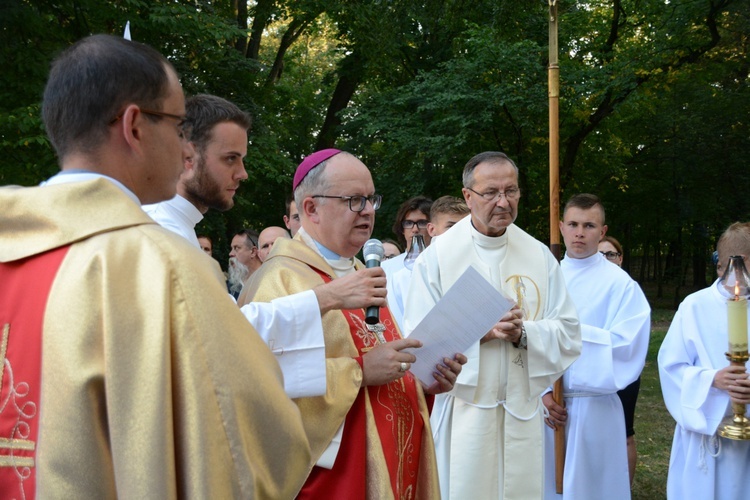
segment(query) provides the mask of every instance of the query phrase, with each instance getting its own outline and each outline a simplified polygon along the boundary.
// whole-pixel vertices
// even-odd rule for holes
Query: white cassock
[[[750,499],[750,441],[737,441],[718,437],[717,430],[722,419],[732,414],[729,393],[712,386],[716,372],[730,364],[724,353],[728,350],[727,316],[727,301],[730,296],[717,281],[713,285],[690,295],[681,303],[659,351],[658,361],[662,390],[666,405],[676,424],[672,446],[667,484],[667,497],[674,500],[690,498],[729,500]]]
[[[196,247],[201,248],[194,228],[203,218],[203,214],[189,201],[177,193],[172,199],[153,204],[142,205],[142,208],[153,220],[163,227],[181,236],[186,239]]]
[[[412,273],[412,270],[406,267],[403,267],[387,278],[388,288],[387,298],[392,317],[396,322],[401,332],[405,330],[403,320],[405,298],[408,292]]]
[[[466,217],[433,242],[416,260],[405,305],[404,328],[410,333],[469,266],[473,266],[497,289],[516,300],[519,295],[526,315],[524,323],[528,340],[528,350],[518,349],[509,343],[496,340],[474,345],[465,352],[468,359],[451,393],[436,396],[431,418],[442,494],[444,499],[541,498],[543,489],[543,407],[540,396],[578,356],[581,348],[579,327],[574,305],[568,296],[558,264],[546,247],[514,225],[509,226],[503,236],[493,238],[481,234],[473,228],[470,217]]]
[[[623,270],[597,252],[588,258],[577,259],[566,256],[560,263],[568,291],[576,306],[581,326],[583,346],[580,358],[563,375],[563,388],[568,417],[566,428],[566,453],[562,496],[555,493],[554,430],[545,427],[545,498],[588,499],[595,500],[605,498],[630,499],[630,487],[627,457],[625,424],[623,410],[617,391],[624,388],[639,377],[645,363],[650,333],[650,307],[639,285]]]
[[[404,298],[401,289],[401,285],[397,286],[396,283],[401,283],[402,280],[397,278],[396,276],[406,270],[410,276],[411,271],[406,268],[404,264],[407,251],[396,256],[381,263],[381,267],[386,275],[386,285],[388,306],[392,316],[400,329],[403,332]]]
[[[301,293],[275,299],[268,303],[252,302],[242,307],[242,312],[274,354],[281,368],[284,378],[284,388],[287,394],[291,398],[320,396],[326,393],[325,348],[319,304],[312,289]],[[195,231],[195,225],[202,220],[203,216],[193,204],[179,195],[169,200],[142,207],[146,213],[160,225],[184,237],[194,245],[200,248]]]

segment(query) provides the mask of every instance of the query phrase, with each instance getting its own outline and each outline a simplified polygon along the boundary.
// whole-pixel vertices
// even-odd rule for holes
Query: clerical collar
[[[312,237],[301,227],[298,232],[303,242],[312,248],[327,261],[338,275],[345,274],[352,271],[354,268],[354,258],[344,258],[324,246]]]
[[[109,176],[97,172],[80,169],[71,169],[61,171],[47,180],[40,183],[40,186],[55,185],[76,182],[83,182],[99,178],[103,178],[109,181],[140,206],[141,202],[135,194],[123,184],[119,181]]]
[[[602,259],[606,259],[602,254],[597,251],[590,256],[583,258],[579,258],[571,257],[566,252],[564,260],[568,266],[571,266],[581,268],[589,266],[594,264],[598,262]]]
[[[342,257],[326,247],[316,240],[312,239],[322,256],[328,260],[338,260],[342,259]]]
[[[472,221],[471,222],[471,231],[473,240],[478,246],[490,249],[495,249],[503,247],[507,244],[508,236],[507,228],[503,234],[499,236],[491,236],[485,235],[477,230]]]
[[[175,197],[167,201],[177,208],[189,221],[192,225],[193,229],[204,218],[204,214],[191,202],[187,199],[176,193]]]

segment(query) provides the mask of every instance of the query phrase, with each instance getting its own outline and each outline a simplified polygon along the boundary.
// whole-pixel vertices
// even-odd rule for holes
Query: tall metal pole
[[[560,260],[559,207],[559,89],[558,40],[558,9],[557,0],[548,0],[549,8],[549,56],[548,79],[549,123],[549,167],[550,233],[550,248],[554,256]],[[555,472],[556,492],[560,495],[563,491],[563,481],[565,454],[565,439],[564,428],[558,424],[554,432],[555,456]],[[558,405],[564,405],[563,396],[562,377],[555,382],[553,389],[553,398]]]

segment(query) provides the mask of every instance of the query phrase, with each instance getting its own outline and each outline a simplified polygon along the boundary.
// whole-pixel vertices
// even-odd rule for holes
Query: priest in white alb
[[[463,195],[472,213],[439,237],[416,261],[405,305],[405,330],[410,333],[469,266],[473,266],[493,285],[518,303],[483,338],[466,352],[468,360],[451,393],[436,396],[431,418],[435,443],[442,497],[446,499],[487,498],[541,498],[543,489],[543,409],[541,395],[579,355],[581,347],[579,326],[575,308],[566,291],[562,275],[555,259],[544,245],[514,225],[520,197],[517,166],[504,153],[484,152],[469,160],[463,171]]]

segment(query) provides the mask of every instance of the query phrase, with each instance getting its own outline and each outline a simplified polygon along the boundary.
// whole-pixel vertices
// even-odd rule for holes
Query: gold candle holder
[[[720,425],[718,432],[720,436],[726,438],[734,440],[750,440],[750,420],[745,416],[746,408],[745,404],[732,403],[733,415],[725,418]],[[725,353],[727,358],[733,366],[740,366],[744,368],[746,363],[750,358],[748,351],[742,352],[729,352]]]

